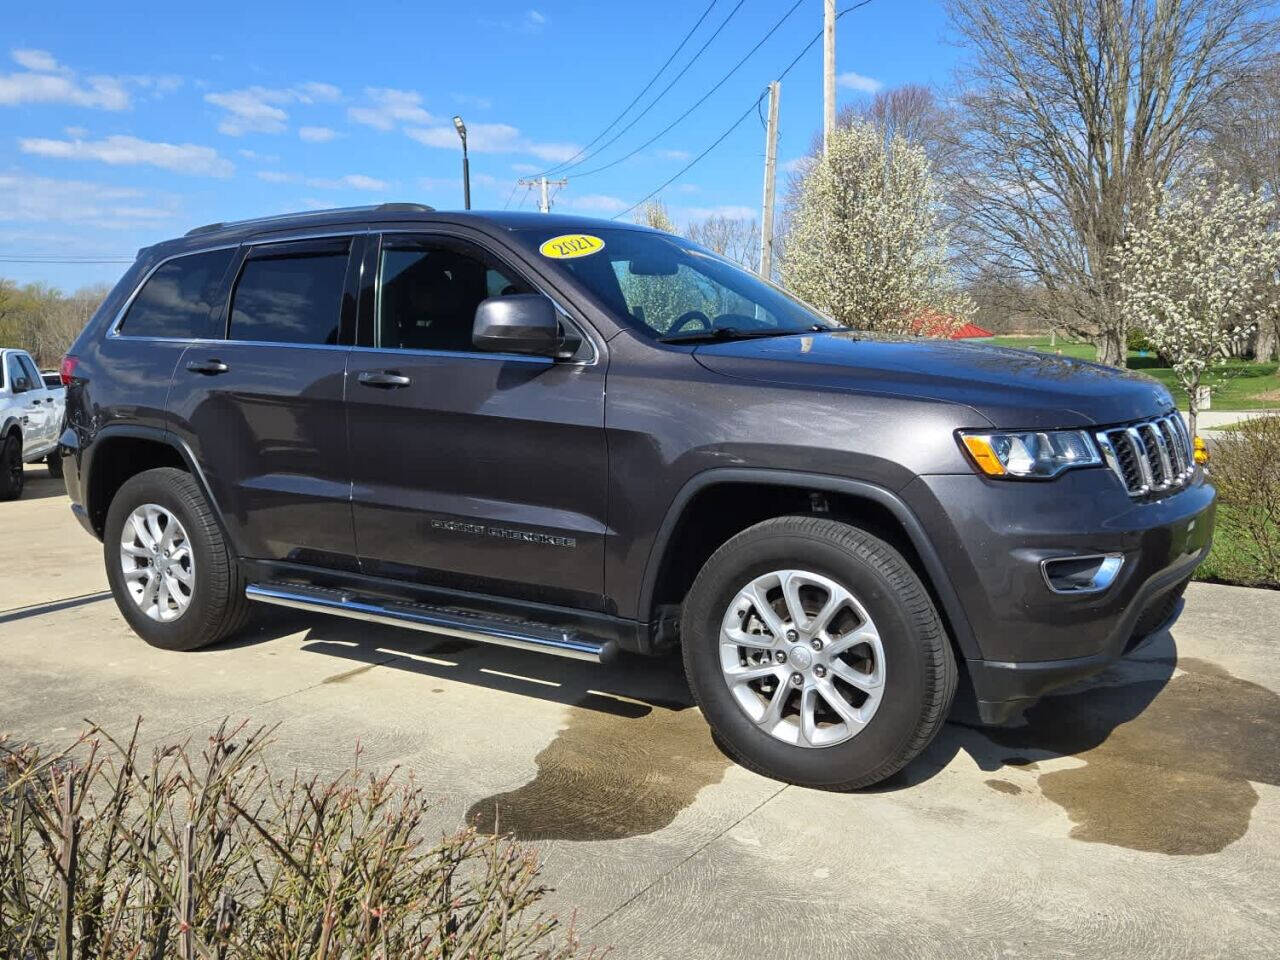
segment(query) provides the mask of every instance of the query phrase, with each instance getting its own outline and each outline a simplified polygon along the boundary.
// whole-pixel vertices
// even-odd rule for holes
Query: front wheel
[[[955,691],[958,673],[949,641],[926,589],[908,563],[888,543],[850,524],[814,517],[782,517],[759,523],[726,542],[703,566],[685,603],[681,627],[685,668],[694,696],[722,746],[742,765],[770,777],[810,787],[849,790],[877,783],[897,772],[924,749],[943,726]]]
[[[200,489],[188,473],[171,467],[143,471],[125,482],[110,503],[104,533],[104,555],[110,587],[118,607],[135,632],[150,645],[166,650],[192,650],[217,642],[242,628],[248,620],[249,602],[244,595],[245,584],[220,529]]]

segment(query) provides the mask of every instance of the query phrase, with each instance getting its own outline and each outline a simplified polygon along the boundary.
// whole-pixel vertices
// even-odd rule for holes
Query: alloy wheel
[[[134,602],[153,620],[170,622],[182,616],[189,608],[195,589],[195,561],[191,543],[182,524],[170,510],[153,503],[147,503],[136,508],[124,522],[120,540],[120,561],[126,587]]]
[[[848,740],[864,730],[880,705],[886,674],[885,655],[878,630],[864,606],[846,587],[826,576],[802,570],[777,570],[757,577],[740,589],[723,615],[718,645],[723,677],[740,708],[761,730],[786,743],[809,748],[830,747]]]

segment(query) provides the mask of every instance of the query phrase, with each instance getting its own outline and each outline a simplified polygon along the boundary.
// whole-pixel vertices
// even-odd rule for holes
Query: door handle
[[[227,372],[229,368],[227,364],[221,361],[214,359],[203,361],[189,361],[186,365],[186,369],[191,372],[209,375],[215,375]]]
[[[394,389],[408,386],[412,382],[410,377],[391,372],[375,373],[366,372],[358,375],[358,383],[366,386],[384,389]]]

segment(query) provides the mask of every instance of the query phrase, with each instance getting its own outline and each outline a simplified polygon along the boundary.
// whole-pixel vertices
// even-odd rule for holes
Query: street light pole
[[[462,160],[464,199],[464,209],[471,210],[469,167],[469,161],[467,151],[467,133],[465,125],[460,116],[454,116],[453,121],[461,140],[463,156]]]

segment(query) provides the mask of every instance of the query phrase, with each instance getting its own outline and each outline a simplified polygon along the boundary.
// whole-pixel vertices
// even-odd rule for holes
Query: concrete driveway
[[[674,663],[634,659],[606,668],[336,620],[273,614],[244,641],[189,655],[151,650],[130,633],[105,590],[100,547],[73,521],[58,485],[31,467],[26,497],[0,506],[0,729],[27,739],[65,743],[89,720],[124,731],[141,712],[150,740],[199,735],[225,716],[278,724],[277,764],[322,772],[345,766],[360,743],[367,763],[409,767],[438,796],[439,826],[453,828],[468,818],[535,843],[544,857],[552,910],[576,914],[586,942],[614,945],[617,957],[1231,957],[1276,956],[1280,930],[1280,593],[1193,584],[1179,622],[1095,682],[1044,701],[1019,728],[984,732],[952,722],[923,758],[881,789],[845,796],[785,786],[734,767],[714,746]]]

